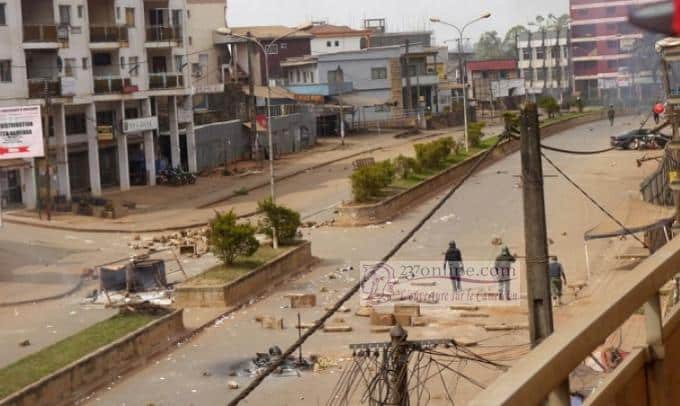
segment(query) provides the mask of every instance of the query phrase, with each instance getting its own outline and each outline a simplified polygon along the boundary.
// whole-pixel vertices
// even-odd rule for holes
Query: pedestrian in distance
[[[665,112],[665,108],[664,104],[659,101],[657,101],[653,108],[653,114],[654,120],[657,125],[660,123],[660,115],[664,113]]]
[[[549,276],[550,282],[550,286],[553,305],[559,306],[562,305],[563,287],[567,284],[567,280],[565,272],[563,267],[559,261],[557,257],[552,257],[548,269]]]
[[[511,299],[510,289],[513,265],[516,261],[516,259],[510,252],[508,247],[504,247],[495,262],[495,276],[498,283],[499,295],[499,301],[510,301]]]
[[[445,254],[444,265],[444,270],[445,272],[448,265],[449,270],[449,274],[452,281],[453,291],[458,292],[462,290],[461,277],[463,273],[463,261],[461,251],[457,247],[455,240],[449,243],[449,247]]]
[[[608,118],[610,122],[610,126],[612,126],[613,128],[616,113],[613,105],[610,105],[607,114]]]

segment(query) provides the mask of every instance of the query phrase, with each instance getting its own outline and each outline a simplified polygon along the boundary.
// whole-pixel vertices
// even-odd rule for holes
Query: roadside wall
[[[215,307],[238,306],[287,279],[308,269],[312,265],[311,242],[305,242],[299,246],[257,269],[226,285],[213,287],[204,287],[178,286],[175,291],[175,302],[178,307]]]
[[[173,338],[177,338],[184,332],[183,315],[183,310],[177,310],[130,334],[110,344],[0,401],[0,405],[17,406],[70,405],[90,394],[96,389],[117,379],[117,377],[135,368],[143,366],[155,355],[165,350],[174,344]]]
[[[399,194],[378,203],[361,205],[344,205],[338,208],[335,226],[363,226],[383,223],[392,219],[416,205],[423,203],[460,180],[476,163],[483,156],[483,152],[467,160],[446,170],[439,174]],[[541,137],[545,138],[575,127],[592,122],[598,121],[602,118],[600,112],[552,124],[541,129]],[[509,155],[520,150],[520,142],[516,140],[510,140],[500,145],[479,169],[479,171],[505,158]]]

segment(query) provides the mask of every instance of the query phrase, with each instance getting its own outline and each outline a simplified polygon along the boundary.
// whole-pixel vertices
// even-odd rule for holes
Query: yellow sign
[[[98,140],[103,141],[109,141],[113,140],[113,127],[111,126],[97,126],[97,132]]]

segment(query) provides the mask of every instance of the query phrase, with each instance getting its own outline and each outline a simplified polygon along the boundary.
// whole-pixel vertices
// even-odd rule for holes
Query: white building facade
[[[561,31],[550,30],[535,32],[526,32],[519,35],[517,43],[518,55],[518,65],[520,77],[525,80],[528,93],[533,94],[548,94],[560,99],[572,85],[572,73],[570,68],[569,47],[569,31],[565,29]]]
[[[0,5],[4,9],[5,21],[0,21],[0,67],[6,67],[0,80],[0,106],[40,105],[50,114],[43,127],[48,136],[49,154],[54,175],[47,177],[44,166],[36,161],[0,166],[1,179],[11,177],[18,185],[5,185],[6,189],[19,188],[4,203],[21,203],[28,208],[36,207],[39,191],[51,179],[53,195],[69,200],[75,195],[101,196],[104,190],[127,190],[136,185],[154,185],[157,171],[163,167],[183,167],[191,172],[197,170],[192,96],[197,92],[192,80],[192,64],[202,63],[201,53],[211,55],[211,51],[194,50],[190,33],[190,17],[187,1],[196,4],[202,1],[189,0],[4,0]]]

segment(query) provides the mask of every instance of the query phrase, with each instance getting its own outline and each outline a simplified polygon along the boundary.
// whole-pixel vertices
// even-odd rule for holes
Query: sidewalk
[[[104,197],[115,200],[136,202],[138,208],[124,218],[112,220],[58,213],[50,222],[40,220],[35,212],[23,211],[8,212],[4,216],[5,222],[79,232],[136,233],[163,232],[203,226],[214,216],[215,210],[224,211],[232,209],[240,217],[254,216],[258,202],[269,195],[269,176],[266,170],[246,176],[216,177],[201,177],[196,184],[177,188],[161,186],[135,188],[129,191],[109,193]],[[423,132],[418,135],[405,138],[394,138],[395,132],[348,137],[344,146],[340,145],[340,140],[324,140],[312,150],[285,156],[275,162],[277,200],[301,212],[304,217],[338,204],[344,199],[349,198],[348,177],[351,172],[351,162],[359,157],[370,155],[379,160],[412,153],[412,144],[425,139],[444,135],[462,138],[462,129],[455,128]],[[235,191],[248,191],[247,195],[240,195]],[[497,130],[492,127],[487,133],[493,133]]]

